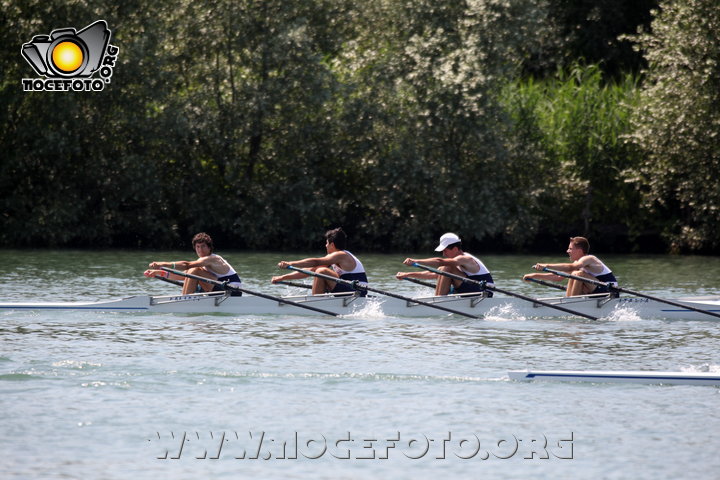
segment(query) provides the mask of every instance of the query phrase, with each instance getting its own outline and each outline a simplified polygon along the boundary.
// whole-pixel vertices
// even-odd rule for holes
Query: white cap
[[[440,252],[446,249],[450,245],[461,242],[460,238],[456,234],[452,233],[446,233],[441,236],[439,245],[434,251]]]

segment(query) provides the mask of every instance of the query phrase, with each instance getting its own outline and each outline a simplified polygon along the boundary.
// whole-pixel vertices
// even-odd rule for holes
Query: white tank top
[[[597,261],[602,267],[602,271],[598,273],[594,273],[589,271],[584,267],[582,269],[584,272],[596,277],[612,273],[612,271],[601,261],[595,257]]]
[[[343,251],[350,255],[354,259],[356,264],[354,269],[350,271],[346,271],[341,269],[336,263],[332,265],[333,270],[340,276],[346,274],[366,273],[364,267],[360,261],[350,252],[346,250]]]
[[[464,252],[464,254],[472,258],[476,262],[479,267],[479,271],[472,273],[468,271],[461,266],[459,266],[459,269],[468,276],[481,275],[490,273],[484,264],[478,258],[471,254]]]
[[[220,256],[216,254],[210,254],[218,259],[225,265],[229,268],[228,272],[221,274],[214,271],[208,267],[204,267],[207,271],[214,275],[216,278],[225,277],[233,275],[237,273],[230,264],[226,261]]]

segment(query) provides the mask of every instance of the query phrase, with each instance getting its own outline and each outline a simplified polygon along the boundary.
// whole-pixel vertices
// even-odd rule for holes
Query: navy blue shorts
[[[230,283],[233,282],[241,283],[241,279],[237,273],[232,275],[217,278],[218,281],[222,282],[226,281]],[[242,292],[238,290],[235,290],[231,288],[227,290],[216,284],[211,291],[230,291],[230,296],[242,296]]]
[[[488,289],[489,290],[483,290],[480,285],[473,283],[467,282],[463,282],[460,286],[456,288],[453,286],[451,289],[450,293],[454,293],[458,294],[463,293],[478,293],[487,292],[490,297],[492,296],[492,291]],[[469,276],[466,278],[478,281],[484,281],[488,283],[494,283],[491,274],[484,274],[482,275],[475,275]]]
[[[343,283],[337,282],[335,286],[329,293],[333,293],[352,292],[358,291],[361,297],[365,297],[367,294],[367,290],[359,289],[361,290],[355,290],[353,287]],[[357,281],[361,282],[366,283],[368,282],[366,274],[364,273],[346,274],[340,275],[340,279],[351,281]]]

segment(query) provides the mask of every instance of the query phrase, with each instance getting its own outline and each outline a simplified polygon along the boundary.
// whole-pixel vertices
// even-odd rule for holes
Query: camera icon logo
[[[35,35],[30,42],[22,45],[21,53],[37,74],[49,80],[34,79],[23,79],[23,86],[25,91],[48,90],[89,90],[98,91],[104,88],[103,82],[109,84],[119,49],[109,44],[111,33],[105,21],[99,20],[77,32],[75,28],[62,28],[53,30],[50,35]],[[102,79],[89,80],[97,71]]]

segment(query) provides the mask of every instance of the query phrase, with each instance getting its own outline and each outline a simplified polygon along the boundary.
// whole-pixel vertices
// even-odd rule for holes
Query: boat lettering
[[[639,298],[620,298],[618,299],[618,303],[648,303],[649,299],[645,298],[641,298],[637,297]]]
[[[168,300],[173,301],[200,301],[202,297],[190,296],[184,295],[186,296],[182,296],[172,297]]]

